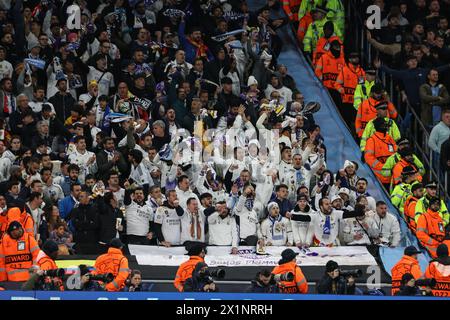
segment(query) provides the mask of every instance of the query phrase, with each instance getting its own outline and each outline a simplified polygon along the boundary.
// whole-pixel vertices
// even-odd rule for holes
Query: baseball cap
[[[404,255],[411,256],[414,254],[421,254],[422,252],[418,250],[415,246],[410,246],[406,247],[404,251]]]

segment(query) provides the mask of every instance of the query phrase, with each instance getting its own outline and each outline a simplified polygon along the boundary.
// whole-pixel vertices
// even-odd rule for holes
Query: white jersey
[[[379,234],[372,228],[373,224],[372,219],[366,216],[363,220],[357,220],[356,218],[352,218],[346,219],[342,221],[342,238],[345,245],[371,245],[371,239]],[[355,239],[355,236],[361,237],[361,239]]]
[[[141,187],[147,184],[150,186],[154,186],[153,180],[148,170],[145,166],[143,161],[141,161],[141,163],[137,166],[132,165],[131,168],[130,178],[134,180]]]
[[[75,149],[74,152],[71,153],[68,158],[71,164],[75,164],[80,168],[79,177],[80,182],[83,184],[85,183],[85,179],[86,175],[96,173],[97,169],[96,161],[95,161],[89,165],[88,164],[89,159],[96,155],[92,152],[86,150],[83,154],[79,152],[79,151]]]
[[[207,219],[209,227],[209,245],[228,246],[237,247],[239,242],[238,235],[238,231],[235,219],[233,216],[228,215],[224,218],[220,217],[218,212],[213,212]]]
[[[339,246],[340,242],[338,236],[340,227],[344,212],[342,211],[333,209],[330,215],[326,215],[320,211],[316,214],[311,216],[311,222],[314,229],[314,242],[320,246]]]
[[[261,233],[259,237],[260,239],[264,239],[265,243],[270,243],[274,246],[279,246],[292,245],[293,241],[293,237],[291,225],[290,220],[280,215],[275,219],[269,217],[261,223]]]
[[[181,216],[181,243],[184,243],[186,241],[196,241],[205,242],[205,226],[206,218],[202,211],[204,210],[199,210],[197,217],[193,215],[187,210],[185,210],[183,216]],[[198,227],[200,228],[200,232],[198,231]]]
[[[157,209],[155,216],[154,222],[160,224],[161,224],[162,233],[164,237],[165,241],[166,241],[173,245],[178,245],[182,244],[181,241],[181,219],[178,215],[175,208],[170,208],[166,206],[162,206]]]
[[[313,244],[314,232],[314,227],[311,222],[307,221],[296,221],[291,218],[291,225],[293,233],[294,244],[303,246],[305,245],[310,246]],[[295,215],[314,215],[318,214],[309,207],[309,211],[305,212],[299,211],[293,211],[292,214]]]
[[[378,235],[381,241],[386,244],[388,243],[392,246],[398,246],[401,238],[401,231],[398,219],[393,215],[391,213],[387,213],[385,217],[381,219],[378,214],[373,215],[371,220],[372,222],[372,228],[378,231]]]
[[[110,88],[114,87],[114,77],[112,73],[108,71],[104,72],[101,71],[91,66],[89,66],[90,71],[89,72],[87,76],[87,80],[88,84],[91,80],[96,80],[98,83],[98,90],[99,88],[98,94],[99,96],[104,95],[105,95],[109,96],[109,92]]]
[[[45,184],[43,186],[43,195],[49,198],[55,203],[64,198],[64,193],[60,185],[57,184],[54,182],[49,186]]]
[[[195,198],[198,202],[200,205],[200,202],[196,194],[190,190],[184,191],[178,188],[178,185],[175,189],[179,201],[179,205],[184,209],[182,210],[186,210],[187,206],[187,200],[190,198]]]
[[[47,104],[50,105],[51,109],[52,112],[56,112],[55,111],[53,104],[52,104],[48,102],[44,102],[32,101],[28,104],[34,113],[38,113],[42,111],[42,108],[43,104]]]
[[[133,200],[130,205],[126,206],[125,211],[125,215],[127,226],[127,235],[145,236],[149,233],[150,229],[150,222],[153,221],[154,213],[150,205],[145,203],[141,206]]]
[[[239,217],[238,229],[239,231],[239,238],[243,240],[250,236],[257,236],[257,233],[260,226],[259,225],[258,214],[254,209],[250,210],[245,207],[246,198],[244,196],[240,196],[238,202],[233,211],[233,214]]]
[[[9,62],[5,60],[4,60],[0,62],[0,80],[2,80],[4,78],[12,78],[13,70],[14,70],[12,64]]]

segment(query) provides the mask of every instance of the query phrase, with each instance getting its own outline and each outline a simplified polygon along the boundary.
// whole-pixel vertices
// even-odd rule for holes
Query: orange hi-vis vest
[[[330,53],[332,52],[328,52],[322,55],[318,60],[315,68],[315,72],[316,76],[320,79],[325,87],[329,89],[335,89],[335,83],[337,79],[339,73],[342,69],[345,63],[344,59],[342,55],[337,59]]]
[[[176,275],[174,282],[174,286],[179,292],[183,292],[184,288],[184,284],[187,279],[192,277],[192,273],[194,270],[196,265],[200,262],[204,262],[204,259],[198,256],[191,256],[189,260],[181,264],[178,269]]]
[[[111,273],[115,276],[114,280],[106,285],[106,291],[119,291],[124,288],[127,279],[130,271],[128,267],[128,260],[123,254],[121,250],[116,248],[109,248],[107,253],[100,256],[96,259],[94,267],[95,269],[94,274],[104,274]]]
[[[415,196],[411,195],[407,197],[407,198],[404,205],[404,214],[406,222],[413,233],[417,232],[416,231],[415,212],[416,205],[419,199],[414,197]]]
[[[24,232],[22,237],[18,239],[14,239],[9,236],[10,235],[5,233],[0,244],[0,281],[12,281],[17,282],[29,280],[29,270],[36,262],[39,251],[39,247],[36,240],[31,234]]]
[[[308,285],[306,279],[303,274],[301,270],[297,265],[295,261],[293,261],[275,267],[272,272],[274,274],[283,274],[291,271],[294,275],[294,279],[291,281],[282,281],[278,282],[278,286],[280,290],[280,293],[304,293],[304,294],[308,292]]]
[[[382,175],[382,169],[388,157],[395,153],[397,150],[397,146],[393,138],[388,134],[384,134],[379,132],[375,132],[367,141],[364,152],[364,158],[366,162],[371,168],[381,183],[386,184],[390,183],[390,176],[386,177]]]
[[[40,268],[42,270],[49,270],[56,269],[58,268],[54,260],[49,257],[44,251],[40,250],[38,255],[36,259],[36,263]]]
[[[303,0],[283,0],[282,3],[283,9],[286,14],[289,18],[290,20],[294,21],[298,21],[298,13],[300,5],[302,1]]]
[[[417,224],[416,235],[421,243],[428,251],[433,258],[437,258],[437,247],[443,242],[445,235],[445,223],[438,212],[434,212],[429,208],[424,214],[420,215]]]
[[[404,167],[410,166],[414,168],[417,172],[419,172],[418,168],[412,163],[407,162],[405,159],[402,159],[398,162],[397,162],[392,171],[392,181],[393,185],[396,185],[402,182],[402,176],[401,174]],[[417,180],[422,183],[422,176],[419,174],[417,174]]]
[[[29,214],[25,211],[22,212],[19,208],[15,207],[9,209],[6,215],[6,219],[1,219],[2,223],[0,225],[0,234],[3,235],[5,234],[8,228],[10,223],[13,221],[18,221],[22,226],[25,232],[30,234],[34,236],[34,223],[33,219],[30,214]]]
[[[376,118],[377,113],[375,105],[383,101],[378,101],[370,97],[363,101],[358,109],[356,118],[355,122],[355,126],[357,135],[361,138],[365,128],[368,122]],[[387,102],[388,108],[388,114],[387,116],[391,119],[395,119],[398,115],[396,110],[394,106],[391,102]]]
[[[434,260],[430,261],[430,262],[424,274],[425,278],[434,278],[436,281],[436,285],[432,289],[433,296],[447,297],[450,296],[450,260],[444,258],[443,260],[439,259]],[[446,261],[446,264],[442,263]]]
[[[405,255],[397,262],[391,270],[392,280],[392,285],[391,294],[393,295],[400,290],[402,276],[407,273],[413,274],[414,279],[419,279],[422,274],[418,261],[412,257]]]
[[[314,67],[315,66],[320,57],[324,54],[328,52],[329,52],[330,44],[332,41],[337,40],[341,44],[341,48],[343,48],[343,46],[342,40],[337,36],[334,35],[329,38],[321,37],[318,41],[316,45],[316,48],[313,54],[313,59],[312,63]],[[343,49],[342,50],[341,54],[343,57]]]
[[[302,43],[309,26],[313,21],[312,15],[308,12],[299,20],[299,24],[297,32],[297,37],[300,43]]]
[[[335,87],[341,94],[343,104],[344,103],[353,104],[354,100],[354,95],[356,87],[359,83],[364,83],[365,76],[365,72],[359,65],[356,67],[349,63],[347,63],[343,68],[339,74],[335,84],[337,86]]]

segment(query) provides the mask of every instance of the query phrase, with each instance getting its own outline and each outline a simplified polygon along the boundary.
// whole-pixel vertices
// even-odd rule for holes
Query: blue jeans
[[[433,126],[440,122],[441,118],[441,107],[439,106],[433,106],[432,109],[432,120]]]

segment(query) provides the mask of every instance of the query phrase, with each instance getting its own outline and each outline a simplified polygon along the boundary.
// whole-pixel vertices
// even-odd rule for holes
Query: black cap
[[[423,189],[423,187],[424,187],[422,183],[417,183],[413,184],[411,188],[411,192],[413,192],[419,189]]]
[[[283,264],[291,261],[297,257],[298,253],[296,253],[291,249],[285,249],[281,254],[282,259],[277,263],[282,264]]]
[[[145,80],[146,76],[145,73],[141,72],[137,73],[133,75],[133,80],[136,80],[140,78],[144,78]]]
[[[221,84],[231,84],[233,83],[231,78],[227,77],[225,77],[221,79]]]
[[[434,204],[439,204],[440,206],[441,202],[441,199],[437,197],[431,197],[431,199],[429,201],[429,206],[433,205]]]
[[[360,56],[358,52],[351,52],[348,57],[349,58],[359,58]]]
[[[377,83],[373,85],[371,89],[371,93],[382,94],[384,90],[383,85],[381,83]]]
[[[397,147],[398,146],[405,144],[410,144],[409,140],[405,138],[403,138],[399,139],[396,143],[397,143]]]
[[[51,240],[47,240],[42,247],[42,249],[46,254],[50,254],[59,250],[58,245],[55,241]]]
[[[411,273],[406,273],[402,275],[402,279],[401,280],[402,284],[406,284],[407,283],[411,280],[415,278],[414,277]]]
[[[326,264],[326,272],[332,272],[337,269],[339,268],[338,263],[332,260],[329,260]]]
[[[370,69],[365,71],[367,75],[368,74],[375,76],[377,71],[374,69]]]
[[[436,182],[432,181],[431,181],[425,185],[425,188],[432,188],[437,189],[438,186],[437,186]]]
[[[22,224],[21,226],[20,222],[16,221],[12,221],[9,225],[7,231],[7,232],[9,235],[12,231],[17,230],[22,228],[23,230]]]
[[[404,175],[412,175],[416,173],[416,170],[411,166],[407,166],[403,168],[401,174]]]
[[[375,106],[376,111],[377,110],[382,109],[387,109],[388,107],[388,106],[387,102],[379,102],[381,103],[377,103]]]
[[[192,256],[198,256],[202,251],[206,249],[206,247],[207,247],[205,243],[201,242],[188,241],[185,245],[185,249],[187,250],[187,255]]]
[[[411,256],[415,254],[421,254],[421,250],[420,252],[415,246],[410,246],[406,247],[404,251],[404,255]]]
[[[446,244],[443,243],[439,245],[436,252],[437,256],[437,257],[441,258],[442,257],[448,257],[449,253],[448,248]]]
[[[124,245],[120,239],[118,238],[114,238],[110,241],[109,246],[110,247],[120,249],[124,247]]]
[[[398,151],[399,154],[402,158],[406,158],[405,157],[413,155],[413,151],[411,147],[405,147]]]

